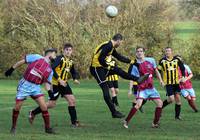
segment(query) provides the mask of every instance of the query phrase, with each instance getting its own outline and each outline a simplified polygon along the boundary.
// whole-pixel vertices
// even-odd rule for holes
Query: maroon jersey
[[[153,84],[153,75],[157,66],[156,65],[155,59],[149,57],[145,57],[145,60],[142,62],[141,62],[137,60],[136,65],[134,65],[132,69],[131,74],[135,76],[142,76],[148,73],[150,74],[148,79],[146,80],[142,83],[138,85],[138,90],[152,89],[154,87]]]
[[[26,80],[33,83],[37,84],[41,84],[45,82],[48,82],[48,78],[52,71],[50,64],[47,62],[46,61],[44,58],[41,58],[37,60],[32,62],[33,63],[29,63],[27,68],[23,76],[25,80]]]
[[[191,80],[188,80],[184,82],[185,83],[181,82],[179,84],[179,85],[181,89],[191,89],[192,88],[192,84]],[[192,72],[189,67],[189,66],[184,64],[185,70],[185,76],[188,77],[191,73],[192,75]],[[179,79],[183,78],[182,77],[182,74],[180,68],[179,69]]]

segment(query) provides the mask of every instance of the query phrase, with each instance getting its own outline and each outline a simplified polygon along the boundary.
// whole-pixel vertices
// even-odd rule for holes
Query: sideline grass
[[[200,35],[199,32],[200,34],[199,28],[200,30],[200,26],[199,22],[191,21],[187,21],[189,22],[175,22],[175,29],[176,37],[184,40],[187,40],[197,36],[198,35]]]

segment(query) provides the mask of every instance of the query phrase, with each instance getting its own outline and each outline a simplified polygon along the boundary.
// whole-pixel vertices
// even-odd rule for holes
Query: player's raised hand
[[[80,81],[76,79],[74,80],[74,84],[80,84]]]
[[[6,77],[11,76],[12,72],[13,74],[14,68],[12,67],[6,71],[5,74]]]

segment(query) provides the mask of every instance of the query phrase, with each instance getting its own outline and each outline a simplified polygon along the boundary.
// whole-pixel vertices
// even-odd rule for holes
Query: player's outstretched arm
[[[126,63],[131,63],[131,60],[128,58],[120,54],[114,49],[112,55],[120,61]]]
[[[11,75],[15,69],[19,67],[24,64],[25,64],[25,59],[23,59],[21,60],[16,63],[10,68],[5,72],[5,76],[8,76],[6,77],[10,76],[11,76]]]

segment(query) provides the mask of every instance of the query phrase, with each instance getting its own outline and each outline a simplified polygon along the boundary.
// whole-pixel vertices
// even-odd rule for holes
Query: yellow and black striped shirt
[[[130,63],[131,61],[131,60],[119,54],[113,46],[112,42],[111,41],[107,41],[105,42],[104,42],[96,47],[92,58],[91,66],[94,67],[108,67],[108,64],[106,63],[109,56],[111,56],[111,55],[118,59],[118,60],[123,62],[126,63]]]
[[[179,84],[178,71],[179,66],[181,70],[181,71],[184,77],[185,75],[185,69],[183,64],[179,58],[178,57],[174,57],[170,60],[165,57],[163,57],[159,62],[158,68],[162,73],[163,80],[166,85],[170,85]]]
[[[58,85],[58,80],[59,78],[67,82],[68,79],[71,72],[71,74],[73,79],[77,79],[78,77],[78,75],[75,69],[74,70],[74,65],[72,60],[62,55],[60,56],[58,56],[52,66],[53,71],[54,73],[53,72],[52,84],[54,85]]]
[[[91,66],[96,67],[101,67],[102,65],[101,63],[100,65],[99,58],[103,47],[107,47],[106,46],[107,43],[108,45],[109,41],[107,41],[102,43],[96,47],[93,55]],[[114,49],[113,46],[110,50],[109,48],[110,52],[109,50],[108,54],[106,54],[105,59],[106,60],[107,58],[108,60],[111,55]]]

